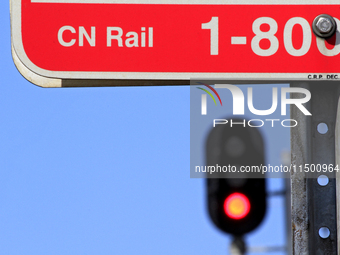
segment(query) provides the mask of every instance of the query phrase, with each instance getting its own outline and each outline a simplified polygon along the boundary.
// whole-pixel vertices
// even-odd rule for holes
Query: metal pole
[[[292,255],[292,248],[291,250],[292,244],[292,240],[291,238],[292,234],[291,223],[292,219],[291,215],[291,191],[290,180],[287,178],[285,178],[285,185],[286,189],[285,200],[284,205],[285,203],[285,211],[286,217],[285,221],[286,229],[286,240],[287,244],[286,245],[287,255]]]
[[[291,129],[291,139],[292,163],[296,168],[296,172],[291,172],[292,226],[292,254],[296,255],[305,254],[337,254],[336,188],[335,175],[335,171],[323,173],[316,172],[307,174],[304,170],[307,163],[311,170],[311,163],[315,167],[326,164],[328,168],[331,164],[335,169],[335,129],[338,101],[340,91],[338,86],[324,82],[314,82],[312,83],[292,83],[290,87],[300,87],[308,89],[311,93],[311,100],[304,105],[312,114],[312,116],[306,116],[299,109],[293,105],[291,107],[291,118],[298,121],[298,125]],[[319,185],[316,178],[321,175],[327,175],[329,182],[326,186]],[[331,234],[326,238],[322,238],[319,234],[320,229],[324,227],[328,228]],[[318,125],[322,123],[326,124],[329,129],[324,135],[318,131]],[[294,92],[291,96],[293,98],[305,97]]]
[[[230,244],[229,253],[232,255],[244,255],[246,251],[246,245],[244,240],[242,236],[234,236],[233,239],[232,243]]]
[[[335,136],[335,146],[336,164],[339,165],[340,165],[340,98],[338,102],[337,115],[336,121]],[[340,196],[339,192],[336,193],[337,209],[337,222],[340,222]],[[338,254],[340,254],[340,224],[338,224],[337,227],[337,233],[338,241],[337,239]],[[340,173],[339,170],[336,174],[336,190],[340,191]]]
[[[285,188],[284,197],[284,204],[286,217],[285,217],[286,237],[286,247],[287,255],[292,255],[292,248],[291,250],[292,244],[292,240],[291,235],[292,237],[291,220],[291,186],[290,179],[288,178],[284,178],[284,184]],[[283,165],[289,167],[291,164],[291,154],[290,150],[288,151],[282,151],[281,154],[281,161]]]

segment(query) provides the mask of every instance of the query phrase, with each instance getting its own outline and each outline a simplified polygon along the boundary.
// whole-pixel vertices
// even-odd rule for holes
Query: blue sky
[[[87,88],[44,89],[27,82],[15,68],[11,54],[9,1],[1,1],[0,73],[0,142],[0,240],[1,254],[11,255],[70,254],[158,254],[227,254],[228,237],[213,226],[207,215],[205,200],[205,182],[201,179],[190,179],[189,167],[190,153],[190,90],[188,86]],[[267,217],[259,229],[246,238],[252,246],[269,245],[282,245],[284,241],[284,208],[282,198],[270,198]],[[285,132],[280,138],[269,132],[265,139],[276,145],[275,151],[289,148],[289,132]],[[269,180],[269,190],[281,190],[282,179]],[[267,161],[275,164],[280,163],[280,154],[271,155]]]

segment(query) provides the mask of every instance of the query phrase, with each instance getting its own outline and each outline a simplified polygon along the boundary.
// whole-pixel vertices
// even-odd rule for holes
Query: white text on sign
[[[140,31],[129,31],[125,33],[121,27],[107,27],[107,37],[106,46],[109,47],[117,46],[120,47],[129,47],[127,48],[136,47],[153,47],[153,27],[141,27]],[[91,47],[96,47],[96,27],[92,26],[89,34],[83,26],[79,26],[78,31],[72,26],[64,26],[59,29],[58,34],[58,41],[62,46],[67,47],[75,46],[78,38],[78,46],[83,47],[85,39]],[[71,40],[65,41],[64,37],[64,33],[78,34],[78,37],[75,35]]]
[[[284,40],[283,42],[286,52],[292,56],[299,57],[307,54],[310,49],[312,42],[312,30],[308,21],[301,17],[293,17],[287,21],[284,27],[283,36]],[[255,35],[251,41],[251,49],[256,55],[265,57],[274,55],[278,51],[280,43],[277,37],[275,36],[278,30],[278,24],[273,18],[267,17],[260,17],[255,20],[252,25],[252,30]],[[201,29],[210,29],[210,55],[219,55],[219,17],[212,17],[209,22],[201,24]],[[325,45],[325,40],[321,38],[317,37],[316,38],[317,47],[320,53],[325,56],[337,56],[340,52],[340,33],[336,32],[336,42],[334,48],[328,49]],[[295,25],[302,27],[303,37],[302,46],[297,50],[293,45],[292,31]],[[231,45],[247,45],[247,38],[244,36],[231,36]],[[260,47],[260,41],[265,39],[270,41],[270,46],[267,50]],[[260,27],[264,24],[269,25],[269,31],[261,31]],[[339,28],[340,26],[340,19],[334,18]]]

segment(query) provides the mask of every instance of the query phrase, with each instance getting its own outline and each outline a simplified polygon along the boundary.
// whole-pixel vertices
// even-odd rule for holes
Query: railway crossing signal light
[[[208,173],[207,183],[208,201],[208,208],[210,217],[216,226],[221,230],[235,236],[241,236],[257,228],[263,220],[266,212],[266,198],[265,179],[261,172],[244,172],[264,164],[264,151],[263,140],[261,135],[257,128],[241,125],[246,121],[233,119],[232,122],[241,124],[229,125],[219,125],[213,128],[209,135],[206,148],[207,162],[207,166],[215,166],[215,169],[223,169],[226,171],[216,171],[212,174]]]

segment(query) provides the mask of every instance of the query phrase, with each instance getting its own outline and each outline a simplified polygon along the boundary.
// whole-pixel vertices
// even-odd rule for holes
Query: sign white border
[[[150,80],[156,80],[169,81],[169,85],[174,83],[170,81],[200,79],[223,79],[237,81],[248,81],[252,80],[265,81],[281,81],[310,80],[306,77],[311,73],[209,73],[167,72],[77,72],[51,71],[40,68],[30,61],[25,52],[23,47],[21,33],[21,0],[10,0],[11,16],[12,51],[14,62],[22,75],[31,82],[42,87],[62,87],[62,79],[73,80],[71,79],[92,80],[123,80],[127,81],[131,80],[131,86],[137,81]],[[296,5],[300,4],[309,5],[316,5],[314,4],[325,5],[340,4],[339,0],[327,0],[320,2],[320,0],[262,0],[258,1],[242,0],[216,0],[212,3],[208,0],[115,0],[31,0],[31,2],[40,3],[92,3],[101,4],[116,3],[126,4],[229,4],[260,5],[265,4]],[[325,77],[329,73],[317,73]],[[332,74],[340,77],[340,73],[332,73]]]

